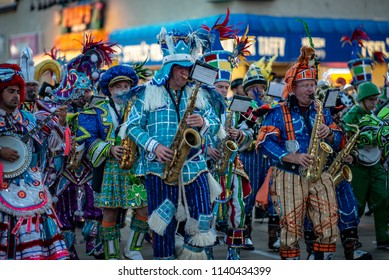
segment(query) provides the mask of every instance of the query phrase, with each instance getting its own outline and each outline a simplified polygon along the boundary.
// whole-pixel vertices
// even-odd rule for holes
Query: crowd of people
[[[241,250],[254,250],[256,245],[252,240],[252,215],[254,207],[261,207],[268,215],[268,249],[278,251],[282,260],[301,259],[300,244],[305,241],[309,259],[323,260],[333,259],[337,241],[342,243],[346,260],[372,259],[372,254],[362,250],[358,237],[359,220],[367,205],[374,216],[377,249],[389,249],[387,171],[387,118],[389,113],[386,87],[381,91],[372,81],[366,58],[355,58],[350,68],[353,75],[352,91],[318,80],[318,65],[313,46],[301,46],[299,59],[289,68],[282,82],[276,82],[271,67],[276,58],[263,59],[250,65],[244,77],[231,80],[233,69],[249,55],[248,48],[254,41],[246,32],[240,38],[234,26],[228,25],[228,11],[226,17],[218,19],[212,27],[203,26],[198,30],[187,32],[162,28],[157,38],[163,54],[162,67],[154,73],[141,64],[112,64],[115,43],[96,41],[88,33],[81,53],[68,62],[53,49],[50,58],[34,66],[31,50],[27,47],[23,50],[19,64],[0,64],[0,259],[80,259],[75,246],[76,228],[81,225],[86,254],[99,259],[121,259],[142,260],[142,245],[145,238],[151,239],[154,260],[213,260],[213,246],[220,244],[226,245],[226,259],[239,261]],[[216,72],[211,84],[198,80],[192,73],[197,62]],[[280,92],[270,95],[269,87],[272,82],[283,86]],[[234,42],[232,51],[224,50],[221,41],[230,39]],[[129,215],[131,219],[128,237],[121,234]],[[333,104],[328,96],[334,93],[338,95]],[[118,244],[127,242],[122,253]]]

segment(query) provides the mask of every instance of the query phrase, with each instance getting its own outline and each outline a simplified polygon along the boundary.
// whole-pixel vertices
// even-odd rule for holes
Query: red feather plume
[[[206,30],[209,32],[212,30],[218,30],[218,31],[220,35],[220,40],[224,40],[233,38],[237,33],[236,29],[235,31],[232,25],[228,25],[228,22],[230,18],[230,11],[228,7],[227,12],[227,13],[224,20],[222,22],[218,22],[221,20],[222,16],[220,16],[213,26],[211,28],[204,24],[200,27]]]

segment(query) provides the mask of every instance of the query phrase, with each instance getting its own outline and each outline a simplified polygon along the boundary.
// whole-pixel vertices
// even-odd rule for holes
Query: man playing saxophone
[[[144,234],[148,229],[147,224],[147,212],[144,206],[147,200],[145,191],[141,179],[133,175],[130,170],[121,168],[120,164],[123,156],[126,152],[126,148],[121,145],[123,140],[120,136],[121,124],[126,121],[123,119],[127,105],[127,94],[131,87],[136,86],[139,79],[135,70],[128,65],[118,65],[110,68],[99,78],[99,85],[103,94],[108,98],[96,103],[94,107],[79,114],[77,136],[78,143],[85,146],[86,155],[93,167],[92,187],[95,192],[94,205],[103,209],[102,227],[100,233],[104,248],[105,259],[120,259],[122,254],[119,250],[120,230],[123,226],[122,219],[128,208],[136,208],[136,215],[132,218],[130,228],[130,241],[125,250],[125,257],[133,259],[142,259],[140,252]]]
[[[321,180],[313,181],[299,174],[299,168],[305,170],[316,163],[319,152],[316,150],[308,151],[308,146],[318,148],[321,141],[325,141],[335,147],[339,145],[342,132],[331,129],[332,121],[330,113],[326,108],[319,112],[313,97],[316,87],[316,69],[310,61],[314,59],[314,50],[310,47],[303,46],[300,50],[299,60],[288,70],[285,76],[285,92],[286,102],[275,108],[267,114],[261,128],[258,138],[260,147],[266,155],[278,162],[272,173],[272,183],[270,191],[274,205],[280,217],[281,235],[280,255],[282,259],[300,259],[299,241],[302,236],[303,221],[307,213],[313,224],[317,237],[314,244],[315,259],[331,259],[336,247],[336,242],[338,237],[337,222],[337,209],[336,198],[332,180],[329,174],[320,170],[315,170],[316,174]],[[311,139],[315,139],[315,143],[310,143]]]
[[[212,218],[208,177],[208,170],[201,146],[190,149],[189,154],[184,160],[183,164],[179,169],[178,179],[172,183],[168,183],[172,178],[163,175],[171,173],[165,171],[169,167],[174,155],[174,151],[181,153],[187,146],[178,151],[180,143],[172,145],[177,133],[181,133],[182,122],[187,122],[182,127],[188,126],[203,138],[209,134],[214,135],[218,130],[220,123],[202,88],[195,87],[187,81],[190,71],[190,67],[194,64],[195,54],[199,51],[195,34],[184,33],[177,30],[167,33],[163,27],[158,37],[164,55],[162,68],[156,73],[152,81],[133,90],[137,97],[127,120],[128,132],[129,137],[140,147],[141,153],[138,162],[139,167],[137,171],[144,174],[148,200],[149,225],[152,230],[154,255],[154,259],[207,259],[206,247],[213,245],[216,237],[211,228]],[[175,235],[177,222],[186,220],[184,244],[180,251],[175,252]],[[194,93],[198,93],[196,100],[191,99]]]

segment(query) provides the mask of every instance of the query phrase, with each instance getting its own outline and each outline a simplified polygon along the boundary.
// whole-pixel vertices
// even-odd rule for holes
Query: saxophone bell
[[[352,172],[350,167],[346,165],[343,165],[341,168],[341,169],[333,178],[334,185],[335,187],[339,185],[343,180],[350,182],[352,181]]]

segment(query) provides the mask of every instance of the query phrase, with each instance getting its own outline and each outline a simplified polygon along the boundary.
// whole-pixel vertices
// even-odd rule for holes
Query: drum
[[[4,148],[4,147],[8,147],[18,151],[19,159],[13,162],[7,161],[0,159],[3,164],[3,178],[8,179],[13,178],[18,176],[25,172],[30,165],[32,158],[32,154],[30,145],[25,143],[17,136],[13,134],[7,135],[0,135],[0,146]]]

